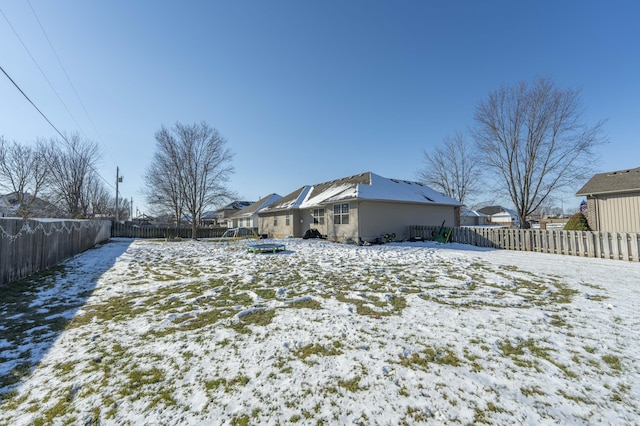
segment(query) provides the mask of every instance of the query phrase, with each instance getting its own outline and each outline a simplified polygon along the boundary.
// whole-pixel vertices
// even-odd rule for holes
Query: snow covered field
[[[403,243],[364,247],[335,244],[317,240],[284,240],[288,250],[275,254],[249,254],[242,244],[221,245],[205,241],[166,242],[118,239],[80,255],[45,275],[5,288],[0,306],[0,425],[55,424],[417,424],[636,424],[640,422],[640,263],[482,249],[455,244]]]

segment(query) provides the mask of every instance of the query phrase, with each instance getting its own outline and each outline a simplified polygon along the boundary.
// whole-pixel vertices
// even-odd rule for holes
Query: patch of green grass
[[[336,341],[331,345],[323,345],[315,343],[307,345],[293,352],[300,359],[304,360],[313,355],[320,357],[340,355],[343,353],[341,349],[342,345],[340,342]]]
[[[249,416],[245,414],[244,414],[240,416],[235,416],[231,418],[231,426],[250,426],[251,422]]]
[[[233,391],[237,387],[242,386],[246,386],[250,382],[250,378],[244,375],[240,375],[229,380],[222,377],[210,380],[204,382],[205,389],[208,391],[215,391],[222,388],[225,393],[229,393]]]
[[[362,298],[350,298],[345,295],[345,293],[339,292],[336,296],[338,301],[355,305],[357,314],[365,316],[370,316],[374,317],[396,315],[400,315],[402,311],[407,305],[406,300],[403,296],[393,295],[385,297],[385,301],[380,299],[381,298],[373,299],[362,294]]]
[[[364,388],[360,388],[359,384],[362,377],[356,376],[354,378],[347,380],[341,380],[343,379],[338,380],[338,385],[343,388],[351,392],[356,392],[361,389],[365,389]]]
[[[238,321],[228,326],[237,332],[243,334],[250,334],[251,330],[245,326],[247,325],[264,326],[269,325],[275,316],[275,310],[269,309],[257,309],[245,315],[238,319]]]
[[[612,369],[617,371],[621,371],[622,369],[621,363],[619,358],[617,356],[609,354],[605,354],[600,358]]]
[[[310,299],[301,299],[293,301],[287,304],[287,307],[292,308],[298,308],[315,309],[317,310],[322,309],[322,304],[319,302],[313,299],[308,298]]]
[[[66,392],[66,395],[58,399],[58,401],[51,407],[45,410],[42,416],[35,419],[33,423],[34,426],[39,426],[53,424],[54,419],[59,419],[66,414],[73,399],[74,394],[71,387],[69,387]]]
[[[541,396],[545,396],[547,394],[541,390],[538,386],[532,386],[530,387],[524,387],[520,389],[522,394],[529,397]]]
[[[429,365],[434,363],[440,365],[450,365],[456,367],[462,365],[462,361],[456,356],[454,352],[447,348],[444,349],[427,346],[423,351],[411,353],[411,356],[403,358],[400,363],[402,365],[406,367],[416,366],[426,371],[429,369]]]

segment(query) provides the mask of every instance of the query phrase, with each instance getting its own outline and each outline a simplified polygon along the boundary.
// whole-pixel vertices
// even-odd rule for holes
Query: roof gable
[[[299,208],[301,203],[305,199],[309,192],[312,187],[308,186],[304,186],[283,197],[274,202],[260,210],[260,213],[273,211],[284,210],[295,208]]]
[[[598,194],[629,192],[640,192],[640,166],[639,168],[603,173],[594,175],[575,195],[582,196]]]
[[[257,213],[259,210],[268,206],[282,198],[280,195],[274,193],[262,198],[258,201],[243,209],[231,216],[231,218],[242,218],[249,217]]]

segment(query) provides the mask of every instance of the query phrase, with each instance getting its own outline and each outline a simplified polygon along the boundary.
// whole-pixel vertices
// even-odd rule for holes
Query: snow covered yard
[[[409,243],[364,247],[335,244],[317,240],[286,240],[287,250],[277,254],[249,254],[242,244],[221,245],[205,241],[164,242],[120,239],[80,255],[47,274],[4,289],[0,309],[0,424],[381,424],[582,424],[591,423],[632,424],[640,422],[640,339],[640,264],[616,261],[480,249],[468,246]]]

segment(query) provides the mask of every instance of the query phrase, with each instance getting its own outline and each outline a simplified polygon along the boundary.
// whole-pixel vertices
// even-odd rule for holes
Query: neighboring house
[[[487,223],[490,224],[506,226],[519,226],[520,222],[516,211],[500,206],[488,206],[482,208],[478,210],[478,212],[487,216]]]
[[[361,243],[372,242],[386,234],[395,234],[397,240],[409,239],[409,227],[415,225],[425,225],[440,226],[443,222],[449,226],[458,226],[461,203],[421,183],[386,178],[369,172],[359,174],[315,185],[302,187],[258,212],[259,220],[259,233],[275,237],[289,236],[302,237],[308,229],[315,229],[332,241]]]
[[[227,226],[227,219],[228,219],[239,211],[254,203],[250,201],[235,201],[217,210],[216,225],[221,226]]]
[[[215,227],[219,226],[218,222],[218,218],[219,214],[218,211],[205,211],[201,216],[200,221],[200,225],[206,227]]]
[[[604,232],[621,232],[640,233],[640,168],[596,174],[575,194],[579,196],[587,196],[587,208],[585,213],[592,230]]]
[[[65,218],[65,213],[64,212],[49,202],[38,197],[37,196],[29,209],[29,217],[48,218]],[[20,204],[19,203],[15,192],[3,195],[0,195],[0,217],[19,217]],[[31,198],[31,194],[25,193],[25,198]]]
[[[229,218],[227,220],[227,228],[234,228],[243,227],[252,228],[258,228],[258,211],[270,205],[276,201],[282,198],[280,195],[274,193],[265,197],[234,214]]]
[[[484,214],[477,211],[471,210],[462,207],[460,215],[460,226],[482,226],[487,224],[488,216]]]

